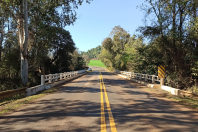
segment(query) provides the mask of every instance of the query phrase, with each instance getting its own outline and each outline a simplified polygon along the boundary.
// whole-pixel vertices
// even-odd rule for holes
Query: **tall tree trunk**
[[[173,14],[173,23],[172,27],[173,33],[173,45],[175,48],[176,39],[175,41],[176,35],[175,37],[176,33],[176,2],[177,1],[173,0],[173,12],[172,10]]]
[[[2,27],[1,31],[0,44],[0,62],[1,60],[1,56],[2,48],[3,38],[4,26],[4,22],[5,12],[4,15],[2,17]]]
[[[173,58],[176,63],[177,61],[177,55],[176,40],[176,0],[173,0],[172,2],[173,6],[173,10],[172,11],[173,15],[172,19],[173,23],[172,21],[173,25],[172,23],[173,37],[172,36],[173,39],[173,48],[172,46],[173,50],[173,55],[174,57]],[[177,72],[177,65],[175,62],[175,72]]]
[[[20,15],[18,21],[19,27],[18,25],[19,36],[19,40],[21,55],[21,75],[22,83],[24,87],[27,87],[28,81],[28,48],[27,50],[28,46],[28,15],[27,4],[27,0],[23,0],[21,5],[20,6]]]

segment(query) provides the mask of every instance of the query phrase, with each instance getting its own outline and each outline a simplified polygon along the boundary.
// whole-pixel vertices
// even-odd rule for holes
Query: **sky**
[[[140,5],[145,1],[143,0],[93,0],[89,5],[85,2],[76,10],[77,14],[77,19],[74,25],[68,26],[64,28],[70,32],[75,43],[77,48],[81,51],[86,51],[92,48],[94,48],[101,44],[104,39],[109,36],[110,33],[114,27],[119,25],[131,34],[131,36],[136,33],[136,29],[140,26],[143,26],[144,24],[142,20],[144,19],[144,12],[140,10],[140,9],[136,7]]]

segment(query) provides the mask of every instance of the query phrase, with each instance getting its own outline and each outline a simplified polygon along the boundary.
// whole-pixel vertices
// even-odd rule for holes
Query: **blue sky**
[[[66,30],[70,31],[70,32],[75,43],[77,48],[79,48],[79,51],[86,51],[92,48],[94,48],[101,44],[102,41],[107,37],[108,37],[114,26],[118,26],[119,25],[127,31],[132,35],[134,34],[136,29],[140,26],[144,25],[142,21],[144,17],[144,12],[139,10],[141,9],[135,7],[140,5],[145,1],[143,0],[94,0],[89,4],[85,3],[85,2],[76,10],[77,14],[77,18],[78,18],[74,24],[74,27],[73,25],[65,27]]]

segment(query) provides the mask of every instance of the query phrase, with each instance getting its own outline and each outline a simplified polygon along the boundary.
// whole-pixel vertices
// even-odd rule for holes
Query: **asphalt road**
[[[0,118],[0,132],[77,132],[100,132],[104,131],[111,132],[176,132],[198,132],[198,113],[182,106],[173,104],[172,102],[164,100],[136,87],[120,77],[107,72],[101,68],[93,67],[94,71],[75,80],[69,83],[62,85],[63,88],[58,92],[45,96],[30,104],[8,115]]]

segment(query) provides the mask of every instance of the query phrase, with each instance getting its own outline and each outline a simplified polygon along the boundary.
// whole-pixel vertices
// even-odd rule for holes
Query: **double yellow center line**
[[[111,110],[109,101],[106,90],[103,79],[101,72],[100,70],[100,85],[101,101],[101,132],[106,132],[106,128],[105,117],[104,105],[103,90],[104,90],[105,97],[107,108],[108,113],[109,117],[109,119],[111,130],[113,132],[117,132],[117,131],[114,120]]]

